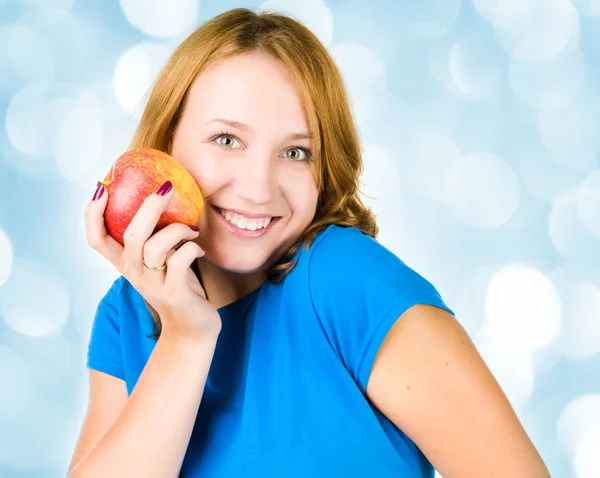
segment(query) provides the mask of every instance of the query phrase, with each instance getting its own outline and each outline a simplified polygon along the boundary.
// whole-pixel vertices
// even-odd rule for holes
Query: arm
[[[72,469],[67,478],[125,477],[154,478],[178,477],[189,442],[215,349],[216,338],[207,339],[203,342],[174,338],[163,331],[125,407],[113,425],[91,450]]]
[[[448,312],[432,306],[417,304],[406,311],[394,324],[381,346],[374,362],[367,387],[367,396],[381,412],[412,439],[438,471],[446,478],[463,478],[474,477],[549,478],[550,474],[503,392],[460,323]]]

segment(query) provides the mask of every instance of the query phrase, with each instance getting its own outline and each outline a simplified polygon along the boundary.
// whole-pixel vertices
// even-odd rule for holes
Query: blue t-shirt
[[[434,469],[415,444],[366,398],[366,385],[375,356],[387,332],[402,313],[416,303],[435,305],[453,314],[430,283],[377,241],[355,228],[331,225],[317,236],[309,250],[300,249],[296,266],[283,281],[273,284],[265,281],[261,287],[237,301],[219,309],[222,325],[197,418],[181,471],[184,478],[244,478],[395,477],[434,477]],[[131,393],[156,343],[149,335],[153,334],[152,319],[139,293],[121,275],[100,302],[94,321],[89,345],[88,366],[124,380]]]

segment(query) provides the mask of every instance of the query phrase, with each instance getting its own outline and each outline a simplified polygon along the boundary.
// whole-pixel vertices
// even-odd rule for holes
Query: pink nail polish
[[[165,196],[168,192],[169,193],[173,186],[171,181],[167,181],[157,190],[157,194],[161,196]]]
[[[98,184],[97,188],[93,196],[92,200],[94,201],[99,199],[103,194],[105,188],[104,187],[102,183]]]

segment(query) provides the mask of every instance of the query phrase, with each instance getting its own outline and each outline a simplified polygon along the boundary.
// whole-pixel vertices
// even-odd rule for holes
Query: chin
[[[207,253],[206,259],[212,263],[217,267],[232,273],[241,274],[252,274],[263,273],[267,271],[272,263],[269,256],[260,257],[262,256],[243,254],[225,254],[214,257]]]

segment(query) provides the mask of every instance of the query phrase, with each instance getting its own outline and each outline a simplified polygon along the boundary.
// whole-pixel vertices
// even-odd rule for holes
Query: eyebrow
[[[252,131],[252,129],[249,125],[234,120],[230,120],[223,118],[214,118],[206,123],[206,125],[212,122],[220,122],[239,129],[246,131]],[[286,139],[294,140],[313,139],[313,135],[309,133],[304,132],[300,133],[293,133],[287,136]]]

